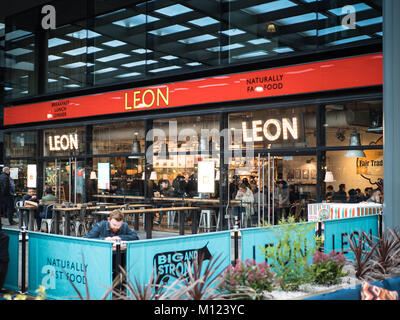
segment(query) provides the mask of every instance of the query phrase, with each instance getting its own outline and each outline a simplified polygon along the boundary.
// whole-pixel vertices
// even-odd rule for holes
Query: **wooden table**
[[[125,204],[126,199],[139,200],[145,200],[145,197],[143,196],[137,196],[125,195],[121,195],[103,194],[105,195],[100,194],[92,195],[92,197],[98,198],[102,198],[107,199],[107,198],[112,199],[123,199],[123,200]]]
[[[22,225],[22,221],[26,219],[25,218],[24,216],[26,211],[28,211],[28,230],[33,231],[34,231],[34,223],[35,219],[34,214],[35,211],[39,210],[39,207],[23,206],[16,206],[16,209],[19,210],[20,214],[22,214],[22,218],[20,215],[20,221],[19,223],[21,227]],[[36,226],[39,228],[40,228],[40,226]]]
[[[71,207],[67,208],[59,207],[55,207],[53,208],[53,212],[55,212],[55,233],[59,235],[59,217],[58,212],[65,214],[65,222],[64,226],[65,234],[69,236],[70,235],[71,217],[71,212],[74,213],[78,213],[79,215],[82,206],[78,207]],[[152,205],[146,204],[128,204],[124,205],[105,205],[105,209],[115,209],[131,207],[149,207]],[[88,206],[87,205],[86,210],[90,211],[94,211],[102,209],[102,206]],[[102,211],[105,212],[110,213],[110,211]],[[127,210],[123,210],[124,212]]]
[[[134,220],[134,229],[139,231],[139,214],[144,212],[145,216],[145,222],[146,238],[151,240],[152,236],[153,214],[159,212],[178,211],[179,217],[178,219],[179,223],[179,234],[184,236],[184,217],[182,211],[188,212],[194,209],[194,216],[192,220],[192,234],[196,234],[198,229],[198,221],[199,219],[197,210],[200,210],[200,207],[190,207],[175,207],[159,208],[145,209],[141,209],[123,210],[124,214],[131,215],[135,215]],[[105,211],[97,211],[95,214],[105,215],[110,213]]]
[[[69,236],[70,234],[70,222],[71,212],[80,212],[81,209],[77,207],[64,208],[62,207],[53,207],[53,212],[55,219],[55,233],[59,235],[59,217],[58,213],[61,212],[65,214],[64,233],[64,234]]]

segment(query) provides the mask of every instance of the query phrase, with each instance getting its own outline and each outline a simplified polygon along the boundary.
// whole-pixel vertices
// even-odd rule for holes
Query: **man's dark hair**
[[[53,192],[51,188],[46,188],[45,191],[46,194],[53,194]]]

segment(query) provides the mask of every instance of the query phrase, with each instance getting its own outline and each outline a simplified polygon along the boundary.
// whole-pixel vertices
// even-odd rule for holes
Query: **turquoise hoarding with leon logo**
[[[9,245],[8,249],[9,255],[9,260],[7,272],[5,282],[3,286],[6,289],[17,291],[19,290],[18,285],[20,265],[19,262],[19,230],[3,228],[2,230],[8,235],[9,239]]]
[[[296,234],[299,232],[304,240],[302,244],[304,251],[308,248],[315,248],[315,223],[298,223],[292,224],[279,225],[257,228],[241,229],[241,249],[242,247],[241,258],[244,262],[246,259],[255,260],[256,263],[260,263],[266,261],[265,253],[265,249],[270,246],[279,246],[279,242],[283,240],[284,232],[291,232],[292,234],[287,236],[291,239],[296,240]]]
[[[154,279],[157,284],[170,285],[181,276],[187,281],[188,275],[187,260],[193,267],[193,262],[197,261],[202,256],[204,257],[203,270],[212,259],[216,259],[219,256],[217,263],[222,262],[215,275],[221,273],[231,262],[231,231],[219,232],[160,239],[154,239],[130,242],[127,243],[127,270],[129,278],[133,283],[136,279],[141,284],[148,283],[154,270]]]
[[[112,287],[112,242],[80,238],[75,238],[63,236],[33,232],[28,232],[29,236],[28,293],[32,295],[36,295],[35,290],[41,286],[45,287],[47,298],[60,300],[75,299],[79,299],[79,295],[74,288],[75,287],[83,297],[87,298],[86,285],[88,286],[89,294],[89,298],[95,300],[112,298],[110,294],[106,295],[108,289]]]
[[[352,239],[358,240],[362,235],[362,230],[370,237],[379,237],[379,215],[370,215],[372,216],[367,216],[330,220],[326,220],[323,222],[324,226],[324,249],[326,254],[333,250],[337,252],[343,252],[347,259],[351,258],[350,247],[349,241]]]

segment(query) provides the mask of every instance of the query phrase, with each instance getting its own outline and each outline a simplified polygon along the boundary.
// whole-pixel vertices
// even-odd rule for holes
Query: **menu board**
[[[110,189],[110,163],[98,163],[98,189]]]
[[[36,188],[37,172],[37,166],[34,164],[28,164],[27,169],[27,187],[30,188]]]
[[[215,162],[213,161],[199,161],[198,164],[198,192],[201,193],[214,193],[215,191]]]

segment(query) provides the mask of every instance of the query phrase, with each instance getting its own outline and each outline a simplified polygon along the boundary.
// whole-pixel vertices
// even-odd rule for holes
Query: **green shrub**
[[[269,227],[275,235],[278,240],[275,245],[264,248],[265,256],[276,276],[281,289],[287,291],[293,291],[298,290],[299,286],[304,283],[308,283],[312,281],[310,273],[308,269],[308,264],[317,248],[318,244],[317,238],[314,233],[310,242],[309,232],[315,228],[315,224],[310,223],[295,223],[294,217],[289,217],[287,221],[283,218],[279,223],[280,227]]]
[[[251,288],[255,293],[256,299],[261,297],[263,291],[272,291],[273,287],[273,280],[274,276],[266,262],[256,264],[254,260],[247,259],[244,263],[238,259],[236,263],[235,267],[229,266],[225,269],[222,275],[221,284],[219,288],[220,291],[226,294],[234,294],[241,293],[243,287]]]
[[[313,259],[313,263],[310,267],[310,272],[312,276],[314,284],[325,285],[334,285],[339,283],[340,278],[346,275],[346,274],[342,272],[343,267],[346,261],[346,259],[342,253],[336,253],[335,251],[331,251],[328,255],[322,252],[317,251],[314,255]]]

